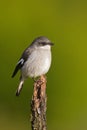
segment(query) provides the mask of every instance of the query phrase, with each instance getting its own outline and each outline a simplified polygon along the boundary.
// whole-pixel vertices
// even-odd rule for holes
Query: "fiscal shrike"
[[[20,78],[20,82],[18,88],[16,92],[16,96],[18,96],[20,94],[24,81],[27,77],[35,78],[39,76],[43,75],[47,73],[50,67],[51,63],[51,47],[53,44],[47,37],[41,36],[37,38],[31,43],[31,45],[26,48],[18,62],[12,75],[12,77],[14,77],[18,71],[19,69],[21,73]]]

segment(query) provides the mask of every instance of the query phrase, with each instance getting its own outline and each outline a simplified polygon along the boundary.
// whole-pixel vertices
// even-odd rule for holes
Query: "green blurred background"
[[[47,88],[48,101],[47,110],[47,120],[48,130],[87,130],[87,3],[85,0],[79,1],[81,0],[72,0],[74,1],[66,0],[46,0],[42,1],[38,0],[34,1],[24,0],[26,1],[20,0],[4,0],[0,2],[0,130],[31,130],[30,117],[30,102],[33,90],[33,81],[30,79],[26,80],[23,90],[20,97],[16,97],[15,93],[19,80],[19,72],[14,79],[10,79],[15,66],[22,52],[32,41],[35,37],[42,35],[47,36],[51,41],[55,43],[55,46],[52,47],[53,59],[51,68],[47,76],[48,77]]]

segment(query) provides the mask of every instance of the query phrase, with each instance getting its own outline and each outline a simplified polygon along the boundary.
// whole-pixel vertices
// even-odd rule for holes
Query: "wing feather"
[[[16,66],[12,75],[12,78],[15,76],[19,69],[21,69],[21,68],[27,60],[28,59],[30,54],[31,54],[32,50],[32,46],[30,50],[29,46],[28,48],[26,48],[21,57]]]
[[[15,76],[19,69],[21,69],[21,67],[22,67],[24,63],[24,59],[23,58],[18,61],[18,62],[12,75],[12,78]]]

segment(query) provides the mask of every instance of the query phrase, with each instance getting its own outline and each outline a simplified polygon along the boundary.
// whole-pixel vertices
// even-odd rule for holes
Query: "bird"
[[[47,37],[43,36],[38,36],[40,37],[35,38],[31,44],[25,49],[17,63],[12,75],[12,78],[16,75],[19,70],[20,70],[20,81],[16,92],[16,96],[19,96],[23,86],[25,79],[27,79],[29,77],[34,79],[42,75],[44,75],[48,72],[51,65],[52,57],[51,50],[51,46],[54,45]]]

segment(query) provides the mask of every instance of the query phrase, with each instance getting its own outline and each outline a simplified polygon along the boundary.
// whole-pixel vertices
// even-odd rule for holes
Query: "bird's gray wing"
[[[22,68],[22,67],[29,57],[29,56],[31,53],[30,48],[27,48],[23,53],[16,66],[12,75],[12,78],[17,74],[18,70]]]

